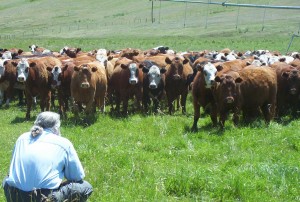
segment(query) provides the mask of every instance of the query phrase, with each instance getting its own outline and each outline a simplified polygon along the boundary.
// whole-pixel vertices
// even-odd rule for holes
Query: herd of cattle
[[[66,111],[70,110],[69,101],[72,105],[75,116],[82,110],[87,114],[93,114],[97,109],[103,112],[107,104],[111,104],[111,109],[118,113],[126,115],[129,109],[128,102],[132,100],[135,109],[148,112],[150,107],[156,112],[162,110],[162,102],[166,102],[167,110],[171,115],[174,111],[173,102],[177,101],[184,114],[186,111],[186,100],[189,92],[192,92],[194,111],[194,122],[192,128],[193,132],[197,130],[197,123],[200,117],[200,107],[205,108],[209,106],[211,119],[215,127],[218,123],[222,129],[229,114],[232,111],[234,124],[238,124],[240,115],[246,120],[252,120],[262,114],[267,124],[275,117],[280,117],[289,113],[295,117],[300,107],[300,54],[296,52],[286,55],[266,50],[239,52],[233,51],[227,48],[219,51],[210,51],[206,50],[194,52],[190,51],[177,53],[167,47],[161,46],[148,50],[141,50],[128,48],[116,51],[101,49],[85,52],[78,48],[63,47],[58,53],[35,45],[30,45],[30,51],[26,52],[18,48],[6,49],[0,49],[0,89],[2,97],[0,102],[5,101],[7,107],[14,94],[14,91],[25,92],[27,110],[25,118],[30,119],[30,113],[35,97],[39,98],[41,111],[50,110],[51,94],[56,95],[59,105],[59,112],[63,118],[66,114]]]

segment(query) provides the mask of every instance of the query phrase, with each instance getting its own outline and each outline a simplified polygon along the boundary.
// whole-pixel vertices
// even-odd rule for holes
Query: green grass
[[[131,115],[127,118],[118,118],[110,116],[108,112],[104,114],[97,113],[95,123],[89,126],[84,125],[80,119],[76,119],[69,112],[69,119],[62,122],[62,135],[72,141],[83,164],[86,174],[86,179],[94,186],[94,192],[89,201],[298,201],[300,194],[299,186],[300,178],[299,172],[300,126],[299,119],[284,124],[273,122],[268,127],[260,120],[250,125],[242,125],[236,128],[229,119],[227,120],[224,132],[212,127],[210,118],[204,113],[198,123],[199,131],[195,133],[189,132],[193,121],[193,114],[191,98],[189,98],[187,110],[189,114],[183,115],[178,111],[173,115],[147,115],[137,114]],[[25,121],[25,107],[18,108],[15,101],[10,109],[0,109],[0,123],[1,130],[0,137],[3,141],[1,150],[0,175],[3,178],[8,171],[10,159],[14,143],[20,134],[30,129],[39,110],[33,110],[31,121]],[[0,191],[0,201],[4,201],[4,195]]]

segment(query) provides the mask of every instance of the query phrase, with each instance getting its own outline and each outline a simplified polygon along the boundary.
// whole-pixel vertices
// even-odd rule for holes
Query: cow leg
[[[213,104],[212,102],[211,107],[211,111],[210,116],[214,127],[218,126],[217,125],[217,121],[218,111],[216,104]]]
[[[186,114],[186,105],[187,93],[189,92],[187,92],[183,94],[182,93],[180,102],[181,104],[182,110],[182,114]]]
[[[0,105],[1,107],[4,99],[4,91],[0,90]]]
[[[30,94],[28,93],[26,93],[26,102],[27,106],[26,119],[29,120],[30,118],[30,113],[33,101],[33,100]]]
[[[193,101],[194,113],[194,120],[193,125],[191,130],[194,132],[196,132],[198,130],[197,127],[197,123],[200,117],[200,104],[194,97]]]

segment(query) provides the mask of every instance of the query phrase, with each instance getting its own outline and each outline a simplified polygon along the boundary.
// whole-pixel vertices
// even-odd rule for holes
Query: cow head
[[[162,80],[162,73],[163,75],[166,71],[165,67],[160,69],[157,65],[153,64],[150,61],[150,66],[147,67],[147,65],[145,66],[143,66],[143,72],[147,75],[149,82],[149,88],[152,89],[157,89],[159,85]]]
[[[92,73],[97,71],[98,70],[97,67],[90,67],[90,66],[86,64],[83,64],[79,66],[80,67],[76,66],[74,67],[74,71],[78,72],[78,76],[80,81],[80,87],[85,89],[90,88],[90,80],[91,82]]]
[[[299,70],[295,69],[293,69],[289,71],[283,71],[281,75],[281,77],[282,77],[286,80],[287,84],[287,89],[289,94],[294,95],[298,95],[300,90],[300,74]]]
[[[8,51],[6,51],[2,53],[2,59],[12,59],[13,57],[13,56],[12,52]]]
[[[212,63],[209,62],[205,64],[199,64],[199,68],[198,66],[199,71],[203,74],[205,81],[205,87],[207,88],[211,88],[215,81],[215,77],[218,70],[217,69]]]
[[[54,88],[55,88],[61,85],[62,69],[61,67],[57,66],[53,68],[47,68],[48,71],[51,71],[52,79],[51,87]]]
[[[109,59],[110,51],[108,51],[105,49],[98,49],[96,53],[96,60],[98,61],[106,67],[107,67],[107,62]]]
[[[140,81],[138,80],[139,74],[139,69],[140,67],[135,63],[130,63],[128,64],[121,64],[121,68],[124,69],[128,68],[130,73],[129,84],[134,85],[135,85]]]
[[[76,58],[77,54],[81,51],[81,48],[71,48],[67,47],[67,50],[65,47],[63,50],[64,53],[71,58]]]
[[[38,47],[39,46],[37,46],[33,44],[34,45],[29,46],[29,50],[30,49],[32,53],[34,53]]]
[[[238,92],[237,84],[242,82],[243,80],[239,77],[235,78],[230,75],[224,74],[223,75],[215,77],[215,81],[220,85],[218,85],[219,91],[218,90],[219,96],[218,101],[222,102],[224,104],[233,104],[237,99]]]
[[[17,65],[17,81],[20,82],[25,82],[28,76],[29,69],[30,67],[28,62],[26,58],[22,58]]]
[[[5,68],[4,64],[5,60],[1,59],[0,60],[0,79],[4,76],[5,70]]]
[[[165,61],[169,66],[169,70],[174,80],[178,80],[182,79],[182,77],[184,65],[188,63],[190,61],[186,58],[182,59],[180,57],[176,57],[172,60],[168,57],[166,57]]]

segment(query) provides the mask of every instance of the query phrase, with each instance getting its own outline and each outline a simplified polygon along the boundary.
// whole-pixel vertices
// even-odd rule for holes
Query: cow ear
[[[81,69],[77,66],[75,66],[74,69],[74,71],[79,71]]]
[[[31,62],[29,65],[29,67],[33,67],[37,65],[36,64],[35,62]]]
[[[167,64],[171,64],[172,62],[170,58],[168,56],[167,58],[166,56],[165,61]]]
[[[115,57],[111,56],[108,56],[107,60],[109,61],[113,59]]]
[[[38,48],[38,46],[35,47]]]
[[[29,47],[30,48],[31,48],[30,44]]]
[[[144,66],[142,70],[144,74],[145,73],[148,73],[149,71],[149,69],[145,67]]]
[[[18,63],[14,61],[10,64],[13,64],[13,66],[17,67]]]
[[[52,67],[48,67],[46,68],[48,72],[49,70],[51,72],[52,71]]]
[[[285,62],[286,60],[286,58],[284,57],[280,58],[279,59],[280,62]]]
[[[204,65],[203,65],[199,63],[199,64],[196,65],[196,67],[197,71],[201,71],[202,72],[204,68]]]
[[[186,57],[183,61],[183,63],[184,65],[188,63],[189,61]]]
[[[107,56],[109,56],[111,52],[109,49],[107,52]]]
[[[77,54],[80,50],[81,52],[81,48],[77,48],[76,51]]]
[[[250,63],[252,62],[248,61],[246,62],[246,66],[248,66],[252,64]]]
[[[286,78],[288,78],[289,74],[287,72],[283,72],[281,75],[281,77]]]
[[[241,83],[243,80],[243,79],[239,77],[235,79],[236,84],[237,83]]]
[[[12,53],[12,58],[15,59],[16,59],[16,58],[18,55],[18,53]]]
[[[216,82],[221,82],[223,80],[218,76],[216,76],[215,79]]]
[[[121,68],[124,69],[128,68],[128,65],[124,64],[121,64]]]
[[[91,68],[92,72],[95,72],[99,69],[95,66]]]
[[[223,68],[223,66],[219,64],[219,65],[216,66],[217,71],[221,71]]]
[[[161,68],[160,71],[161,74],[164,74],[167,70],[165,68]]]
[[[19,49],[18,52],[19,55],[22,54],[23,50],[21,49]]]

